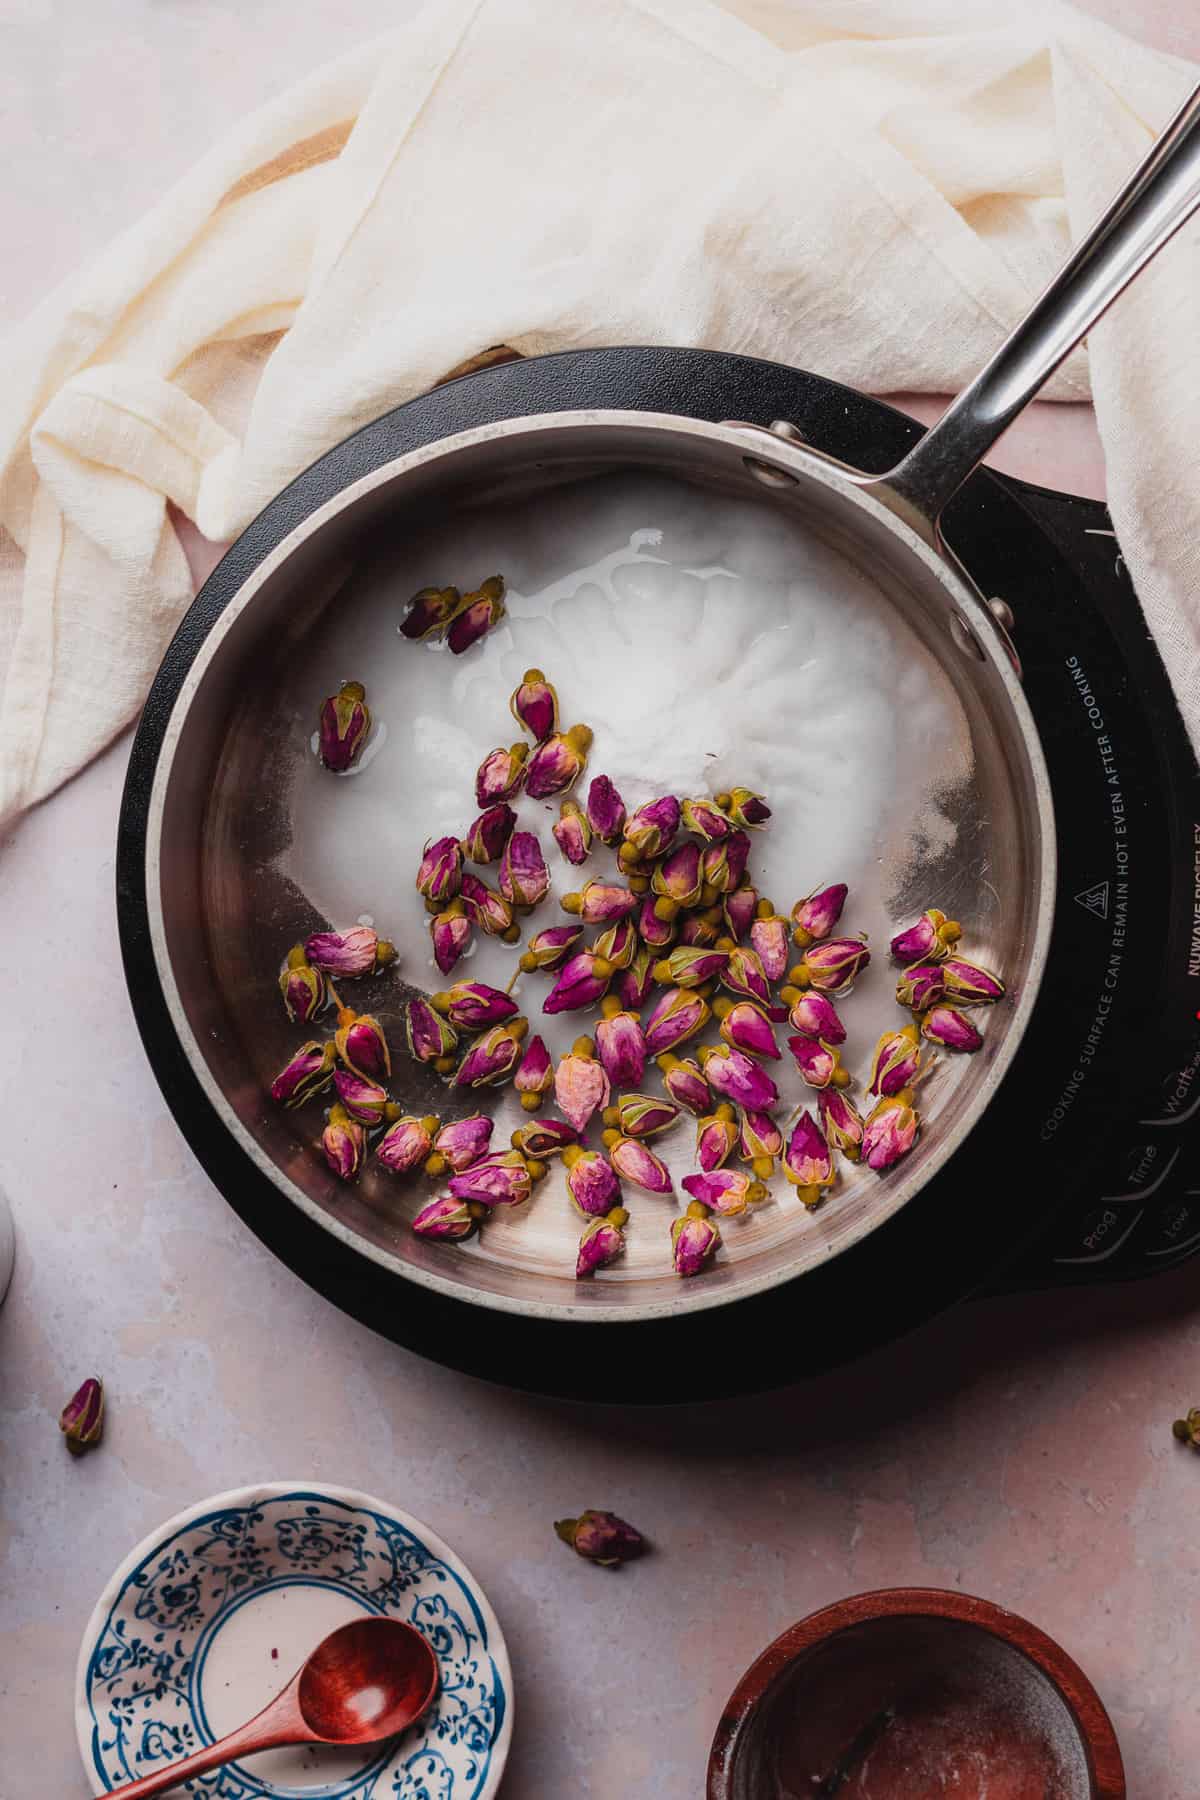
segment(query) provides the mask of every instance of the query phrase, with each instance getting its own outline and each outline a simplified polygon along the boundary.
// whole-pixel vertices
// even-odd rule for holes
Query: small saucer
[[[190,1800],[428,1800],[490,1800],[502,1780],[512,1728],[512,1677],[503,1635],[488,1600],[470,1572],[427,1526],[385,1503],[346,1489],[296,1482],[241,1489],[216,1496],[172,1518],[139,1545],[110,1579],[85,1630],[76,1676],[76,1726],[84,1767],[97,1796],[160,1769],[239,1726],[275,1696],[324,1634],[362,1613],[398,1617],[423,1632],[438,1656],[441,1690],[431,1711],[398,1741],[355,1751],[303,1748],[269,1751],[190,1782]]]

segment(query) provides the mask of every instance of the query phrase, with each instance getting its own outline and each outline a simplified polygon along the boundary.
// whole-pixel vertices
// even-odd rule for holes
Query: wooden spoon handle
[[[188,1779],[265,1749],[287,1745],[320,1741],[305,1723],[300,1712],[294,1683],[251,1721],[212,1745],[205,1746],[187,1757],[111,1792],[121,1800],[144,1800],[175,1788]]]

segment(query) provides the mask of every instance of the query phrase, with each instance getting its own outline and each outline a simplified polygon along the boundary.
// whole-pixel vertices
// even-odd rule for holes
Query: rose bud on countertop
[[[771,816],[771,810],[767,805],[763,796],[745,787],[737,787],[716,796],[716,803],[738,828],[762,829]]]
[[[79,1456],[98,1445],[103,1435],[105,1408],[103,1384],[99,1378],[86,1378],[63,1409],[59,1417],[59,1428],[72,1455]]]
[[[639,806],[628,818],[624,828],[624,843],[638,862],[647,862],[665,853],[669,848],[678,830],[681,817],[680,804],[674,796],[668,795]]]
[[[614,847],[621,841],[626,818],[626,810],[621,796],[608,776],[599,774],[590,783],[587,800],[587,816],[592,832],[609,847]]]
[[[768,981],[775,982],[782,980],[788,968],[790,944],[789,921],[776,913],[770,901],[765,899],[757,903],[754,917],[749,928],[750,944]]]
[[[555,1533],[584,1559],[605,1567],[615,1566],[641,1555],[646,1547],[644,1538],[636,1529],[611,1512],[588,1509],[577,1518],[555,1521]]]
[[[682,823],[685,829],[707,842],[716,842],[728,836],[733,828],[729,817],[711,800],[704,797],[684,799],[681,804]]]

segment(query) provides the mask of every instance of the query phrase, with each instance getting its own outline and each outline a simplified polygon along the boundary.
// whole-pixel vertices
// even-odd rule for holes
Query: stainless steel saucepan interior
[[[173,705],[150,796],[146,876],[154,959],[176,1033],[217,1117],[290,1206],[396,1275],[478,1306],[554,1319],[629,1321],[717,1305],[787,1282],[827,1261],[896,1213],[953,1156],[1001,1084],[1035,1002],[1053,919],[1055,828],[1046,770],[1004,608],[989,606],[939,534],[942,510],[994,441],[1125,286],[1200,204],[1200,98],[1193,96],[1033,310],[943,418],[888,475],[863,475],[808,448],[784,422],[767,428],[646,413],[575,411],[511,420],[447,437],[337,489],[256,567],[204,639]],[[282,1017],[275,976],[287,945],[328,920],[322,857],[361,861],[382,930],[387,909],[419,905],[410,885],[421,842],[395,836],[396,797],[379,767],[346,784],[345,814],[354,833],[323,846],[301,801],[314,769],[310,739],[317,701],[339,678],[361,674],[370,687],[385,656],[403,653],[372,634],[382,587],[399,602],[439,573],[421,559],[449,531],[478,544],[488,521],[506,521],[494,563],[511,577],[547,515],[568,520],[598,485],[634,475],[759,510],[766,531],[783,519],[866,575],[892,606],[899,631],[957,700],[967,742],[953,805],[961,829],[950,852],[884,856],[858,914],[878,934],[932,900],[970,921],[978,959],[1005,972],[1011,997],[989,1020],[986,1049],[931,1090],[930,1125],[910,1157],[884,1179],[857,1171],[811,1219],[766,1206],[702,1281],[681,1283],[671,1274],[662,1226],[653,1255],[632,1254],[594,1283],[573,1282],[576,1231],[565,1204],[524,1208],[528,1217],[465,1247],[421,1243],[406,1226],[426,1192],[369,1171],[353,1189],[337,1184],[313,1150],[313,1119],[276,1110],[264,1097],[272,1075],[298,1042]],[[479,1097],[449,1109],[444,1085],[398,1053],[394,1095],[412,1113],[471,1111]],[[361,991],[399,1040],[402,1002],[430,979],[411,965]],[[393,752],[420,711],[416,685],[392,710]],[[473,768],[459,770],[466,826]],[[929,796],[916,790],[897,797],[918,810]],[[511,735],[495,720],[494,742]]]

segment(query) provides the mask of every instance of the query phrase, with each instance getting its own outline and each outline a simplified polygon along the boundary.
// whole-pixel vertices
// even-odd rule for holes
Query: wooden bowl
[[[949,1591],[893,1588],[844,1599],[804,1619],[774,1641],[744,1675],[723,1711],[710,1754],[706,1800],[785,1800],[800,1793],[812,1800],[835,1794],[842,1800],[906,1800],[947,1790],[968,1800],[1126,1800],[1126,1783],[1116,1735],[1098,1694],[1077,1664],[1039,1628],[989,1601]]]

